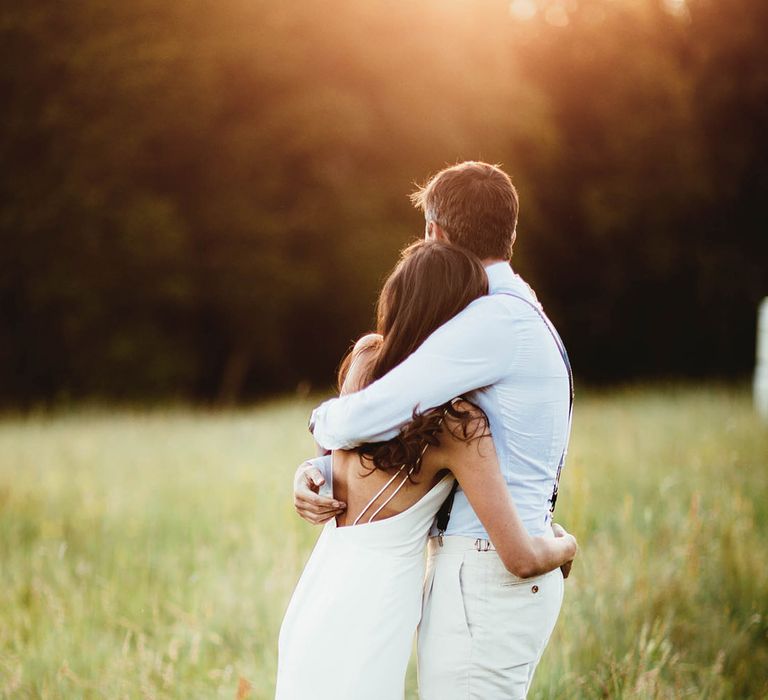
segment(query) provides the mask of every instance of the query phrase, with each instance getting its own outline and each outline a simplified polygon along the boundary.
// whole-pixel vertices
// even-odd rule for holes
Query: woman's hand
[[[569,538],[569,540],[572,544],[573,550],[573,554],[570,560],[568,561],[560,567],[564,579],[568,578],[571,570],[573,561],[578,551],[578,544],[575,537],[567,532],[562,526],[556,523],[552,523],[552,529],[556,538]]]

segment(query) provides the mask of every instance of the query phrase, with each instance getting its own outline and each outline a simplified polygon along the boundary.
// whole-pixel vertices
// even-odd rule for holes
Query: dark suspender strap
[[[439,509],[436,518],[436,524],[439,534],[442,536],[446,530],[449,521],[454,500],[458,485],[458,481],[454,480],[452,488],[448,496]]]
[[[556,476],[550,501],[550,513],[554,512],[555,507],[559,491],[559,483],[562,471],[566,458],[571,427],[574,396],[574,383],[572,369],[568,354],[562,340],[554,326],[540,307],[524,297],[510,292],[497,292],[519,299],[534,309],[544,322],[553,338],[560,353],[568,374],[569,386],[569,400],[568,423],[564,448],[558,464]]]

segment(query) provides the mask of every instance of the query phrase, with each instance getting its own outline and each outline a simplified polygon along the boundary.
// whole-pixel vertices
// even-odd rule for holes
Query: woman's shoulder
[[[367,333],[361,337],[356,341],[352,351],[354,355],[357,354],[376,349],[381,345],[383,338],[379,333]]]
[[[478,422],[487,426],[488,422],[487,416],[482,408],[468,398],[462,395],[454,398],[448,404],[446,408],[445,417],[446,422],[449,426],[454,423]]]
[[[444,458],[456,452],[464,452],[468,445],[490,437],[489,423],[485,412],[478,406],[464,396],[455,398],[444,406],[443,413],[442,428],[439,435],[439,445],[438,450]]]

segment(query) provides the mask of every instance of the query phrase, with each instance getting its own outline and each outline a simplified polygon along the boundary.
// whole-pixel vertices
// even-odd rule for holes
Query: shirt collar
[[[513,292],[533,302],[539,303],[533,290],[529,286],[519,275],[515,273],[509,262],[498,262],[484,267],[489,281],[489,294],[495,294],[505,292]]]
[[[495,293],[501,289],[506,288],[513,284],[516,276],[512,269],[510,264],[506,262],[498,262],[486,266],[485,269],[489,282],[489,294]]]

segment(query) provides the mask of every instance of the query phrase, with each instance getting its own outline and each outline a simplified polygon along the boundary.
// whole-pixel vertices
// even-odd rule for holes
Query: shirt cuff
[[[327,422],[326,409],[329,402],[338,399],[332,399],[313,409],[309,422],[309,429],[318,445],[327,450],[342,449],[346,449],[351,446],[341,442],[335,437],[327,432],[325,425]]]
[[[321,472],[325,482],[320,488],[319,495],[331,498],[333,497],[332,455],[323,455],[325,456],[316,457],[307,461]]]

